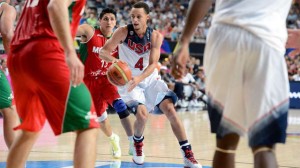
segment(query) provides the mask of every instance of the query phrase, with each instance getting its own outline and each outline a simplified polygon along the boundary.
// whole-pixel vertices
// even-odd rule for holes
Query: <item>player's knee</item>
[[[236,150],[237,148],[240,137],[238,134],[234,133],[229,133],[231,134],[228,134],[222,137],[218,136],[217,137],[217,147],[221,149],[228,150]]]
[[[98,118],[98,122],[102,122],[107,119],[107,112],[106,111],[99,117]]]
[[[272,145],[265,145],[267,146],[262,146],[252,147],[253,156],[254,155],[255,155],[259,153],[268,152],[269,153],[270,152],[275,153],[274,150],[274,146]]]
[[[137,120],[141,121],[142,122],[146,122],[148,118],[149,113],[148,112],[146,106],[142,105],[139,105],[137,111],[136,116]]]
[[[121,119],[125,118],[130,115],[130,114],[129,110],[128,110],[126,105],[124,101],[122,99],[118,99],[113,102],[113,106],[119,116],[120,120]]]

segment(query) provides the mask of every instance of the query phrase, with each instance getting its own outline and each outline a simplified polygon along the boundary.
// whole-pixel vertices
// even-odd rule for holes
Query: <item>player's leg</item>
[[[110,84],[107,80],[106,76],[103,76],[96,79],[85,80],[85,82],[91,93],[95,106],[101,131],[107,136],[109,140],[111,145],[111,152],[113,157],[116,158],[120,158],[122,153],[121,154],[120,140],[119,136],[112,131],[112,129],[108,116],[106,109],[108,108],[108,103],[112,102],[114,100],[114,96],[117,92],[117,91],[116,87]]]
[[[271,47],[263,41],[255,36],[252,35],[251,39],[247,40],[246,44],[250,44],[250,51],[255,53],[248,58],[250,58],[247,63],[247,68],[245,71],[245,80],[247,81],[245,84],[245,91],[247,106],[247,115],[248,113],[247,123],[251,123],[248,135],[249,141],[249,145],[252,149],[254,157],[254,167],[257,168],[263,167],[264,168],[271,168],[278,167],[275,151],[275,143],[285,143],[286,139],[286,131],[288,123],[289,97],[289,87],[286,63],[284,57],[282,57],[283,53]],[[255,88],[255,92],[253,94],[253,88]]]
[[[28,59],[39,65],[39,71],[31,74],[34,78],[34,82],[39,84],[38,92],[48,120],[55,135],[59,135],[63,133],[76,131],[77,134],[74,151],[74,168],[94,168],[96,153],[96,144],[99,125],[97,122],[97,117],[91,95],[85,84],[81,84],[75,87],[71,85],[69,69],[65,61],[65,57],[64,53],[60,51],[57,41],[46,40],[44,41],[34,42],[34,45],[27,47],[38,48],[39,52],[33,51],[29,54],[31,59]],[[56,68],[53,69],[54,65]],[[38,53],[43,53],[42,55]]]
[[[137,164],[143,164],[145,156],[143,152],[143,142],[144,138],[143,134],[148,117],[148,111],[145,105],[144,105],[146,100],[145,99],[144,88],[141,88],[137,86],[130,92],[127,91],[127,88],[123,87],[124,88],[118,88],[118,92],[119,92],[122,98],[127,104],[128,107],[131,111],[136,117],[136,119],[133,126],[134,130],[133,143],[134,147],[133,156],[133,161]]]
[[[38,97],[32,92],[28,90],[27,84],[25,80],[21,80],[24,82],[16,82],[21,84],[14,84],[14,91],[16,98],[16,105],[19,109],[18,112],[22,123],[15,128],[22,129],[15,138],[10,148],[9,153],[7,159],[7,168],[24,168],[27,159],[29,154],[32,147],[39,135],[39,133],[43,126],[45,122],[45,116]],[[23,76],[20,72],[17,76]],[[12,78],[12,82],[15,82],[15,78]],[[33,87],[35,86],[31,85]]]
[[[15,109],[15,106],[10,106],[12,107],[5,108],[1,110],[3,115],[3,129],[5,142],[8,148],[10,148],[11,145],[16,136],[17,132],[12,129],[17,126],[20,122],[19,123],[19,118]]]
[[[120,139],[118,135],[113,132],[108,118],[107,116],[107,112],[105,110],[104,114],[103,112],[99,118],[98,116],[98,123],[99,121],[101,131],[108,137],[111,145],[112,155],[115,158],[120,158],[122,154],[121,151],[120,142],[119,144]]]
[[[80,130],[76,132],[77,134],[74,152],[74,168],[94,168],[96,157],[97,136],[97,131],[99,131],[95,128],[90,129]]]
[[[147,110],[145,105],[141,104],[137,104],[135,113],[136,119],[134,123],[134,134],[133,138],[134,146],[133,156],[133,160],[136,164],[140,165],[144,163],[144,160],[145,156],[143,150],[143,146],[144,146],[143,142],[144,138],[143,134],[148,117],[149,114]]]
[[[183,124],[182,123],[178,116],[174,107],[174,105],[171,99],[165,99],[160,103],[159,107],[164,114],[165,114],[169,121],[171,125],[172,130],[174,134],[178,140],[180,142],[186,140],[188,140],[187,139]]]
[[[131,155],[133,155],[133,135],[134,133],[130,118],[129,119],[130,113],[128,109],[126,104],[125,103],[121,98],[116,98],[112,103],[113,108],[115,109],[120,119],[122,125],[125,131],[129,141],[130,142],[128,154]],[[119,97],[121,96],[116,96]]]
[[[4,73],[0,70],[0,93],[1,91],[0,98],[0,112],[2,112],[3,118],[3,126],[4,138],[7,146],[9,149],[16,135],[16,131],[13,130],[13,128],[17,126],[19,123],[19,119],[17,113],[15,109],[15,106],[12,105],[13,101],[13,97],[10,85]]]
[[[192,148],[187,139],[186,133],[183,125],[177,114],[174,106],[174,102],[173,100],[178,99],[177,98],[174,94],[172,98],[172,96],[166,96],[159,105],[159,109],[165,114],[169,121],[171,125],[172,130],[178,141],[181,148],[181,151],[184,158],[184,166],[186,167],[197,168],[201,168],[201,166],[196,160],[192,151]]]
[[[254,157],[254,168],[273,168],[278,167],[277,160],[275,154],[275,145],[270,145],[268,146],[261,146],[253,147],[252,150]]]
[[[39,135],[39,132],[34,132],[26,131],[22,130],[18,136],[16,138],[13,143],[9,152],[6,164],[6,168],[24,168],[25,164],[31,149],[37,139]]]
[[[216,141],[216,148],[213,159],[213,167],[216,168],[234,168],[235,166],[235,152],[237,148],[239,140],[239,135],[235,134],[228,134],[221,138],[217,138]]]

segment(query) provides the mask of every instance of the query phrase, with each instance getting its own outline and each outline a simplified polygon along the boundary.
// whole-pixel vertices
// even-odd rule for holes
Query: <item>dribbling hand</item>
[[[139,78],[136,76],[137,77],[132,77],[132,79],[128,82],[128,86],[127,91],[130,92],[137,86],[140,82]]]

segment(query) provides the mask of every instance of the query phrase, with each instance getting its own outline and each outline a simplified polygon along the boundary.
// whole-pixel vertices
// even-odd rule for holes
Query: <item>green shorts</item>
[[[0,109],[7,108],[11,106],[12,106],[12,101],[13,97],[10,85],[5,75],[1,69],[0,71]]]

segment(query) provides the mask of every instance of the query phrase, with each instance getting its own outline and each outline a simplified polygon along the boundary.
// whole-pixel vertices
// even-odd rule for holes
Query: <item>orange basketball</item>
[[[118,62],[113,64],[108,68],[107,75],[108,80],[114,85],[119,86],[124,86],[127,82],[131,80],[132,76],[132,74],[130,69],[126,63],[119,61]]]

